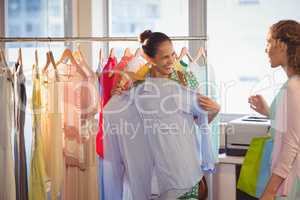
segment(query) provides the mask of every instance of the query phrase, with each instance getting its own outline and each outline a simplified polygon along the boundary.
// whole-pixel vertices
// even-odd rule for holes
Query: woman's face
[[[162,43],[161,43],[159,47],[158,48],[157,53],[154,58],[150,58],[150,61],[153,66],[153,71],[154,69],[157,73],[156,74],[157,77],[168,77],[173,71],[173,65],[175,61],[175,51],[174,51],[172,43],[170,41],[166,41]]]
[[[285,64],[286,58],[286,45],[282,42],[273,38],[271,30],[268,32],[267,39],[267,43],[265,51],[267,54],[269,58],[269,62],[270,62],[272,68],[274,68]]]

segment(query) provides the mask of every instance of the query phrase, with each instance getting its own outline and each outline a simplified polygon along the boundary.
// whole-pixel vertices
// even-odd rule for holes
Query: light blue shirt
[[[129,92],[119,95],[114,95],[104,108],[103,115],[104,123],[104,151],[103,170],[104,198],[106,200],[120,200],[124,199],[129,200],[132,194],[132,199],[146,200],[150,199],[151,193],[151,183],[152,177],[153,161],[149,147],[148,141],[143,133],[143,122],[134,104],[134,89]]]
[[[207,113],[198,106],[196,92],[183,87],[175,82],[168,79],[152,78],[148,78],[144,83],[124,94],[113,96],[104,109],[104,131],[105,135],[104,142],[104,173],[103,173],[105,200],[114,199],[124,199],[124,180],[127,179],[132,193],[133,199],[148,199],[151,194],[151,184],[153,168],[157,177],[158,187],[160,194],[160,198],[165,199],[174,197],[175,198],[189,191],[203,177],[203,169],[207,169],[212,166],[209,156],[210,149],[210,145],[204,141],[209,141],[209,137],[207,125]]]
[[[179,196],[188,191],[201,179],[203,174],[202,168],[209,169],[213,164],[210,163],[211,157],[206,161],[206,155],[212,154],[212,149],[207,149],[212,144],[205,144],[201,141],[209,141],[209,134],[197,134],[197,129],[194,118],[196,117],[198,126],[205,126],[199,131],[207,133],[207,113],[202,110],[198,105],[197,100],[197,93],[182,86],[176,82],[168,79],[158,78],[147,78],[145,82],[137,87],[135,101],[136,106],[144,122],[144,132],[147,136],[149,141],[151,150],[153,153],[155,169],[158,179],[159,188],[162,195],[174,192]],[[204,137],[201,135],[207,135]]]

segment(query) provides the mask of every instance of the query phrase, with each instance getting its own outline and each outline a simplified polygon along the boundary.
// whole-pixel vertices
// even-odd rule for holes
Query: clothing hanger
[[[53,67],[56,72],[57,67],[56,69],[56,66],[53,55],[52,51],[48,51],[46,54],[46,64],[42,71],[44,75],[46,73],[50,64],[52,64]]]
[[[0,50],[0,63],[4,63],[3,54],[3,50],[1,48]]]
[[[18,61],[21,66],[22,66],[23,62],[22,61],[22,50],[23,49],[19,48],[18,53]]]
[[[3,49],[2,48],[0,52],[2,59],[2,63],[4,63],[5,67],[9,68],[8,67],[8,65],[6,59],[5,53]]]
[[[5,65],[4,59],[3,56],[3,51],[4,50],[0,49],[0,63],[1,65],[4,64]],[[5,72],[5,68],[4,70],[5,66],[1,66],[0,67],[0,74],[4,73]]]
[[[39,74],[38,63],[38,51],[36,48],[34,55],[35,53],[35,62],[33,66],[33,70],[35,71],[36,78],[39,78]]]
[[[76,44],[76,49],[72,54],[74,58],[76,61],[76,63],[81,63],[81,62],[85,65],[87,66],[87,63],[84,58],[85,58],[80,48],[80,47],[79,43],[77,46]]]
[[[38,68],[38,52],[36,48],[35,53],[35,63]]]
[[[86,77],[86,73],[83,70],[78,64],[74,57],[73,58],[73,54],[72,51],[68,48],[66,48],[63,53],[60,59],[56,64],[56,66],[62,63],[67,63],[65,62],[70,61],[72,65],[76,66],[76,68],[81,75],[85,77]]]
[[[72,64],[77,65],[77,63],[74,57],[73,56],[72,51],[68,48],[66,48],[62,54],[61,58],[59,60],[56,64],[57,65],[61,63],[64,63],[68,61],[69,60]]]
[[[188,51],[187,47],[183,47],[181,50],[180,54],[178,58],[178,60],[181,60],[184,56],[188,56],[187,57],[191,63],[193,60],[191,56]]]
[[[52,64],[53,67],[55,71],[55,75],[57,79],[57,75],[56,71],[57,69],[53,54],[50,47],[51,38],[49,36],[48,48],[48,52],[46,54],[46,63],[42,71],[43,75],[44,73],[45,75],[48,70],[49,65]]]
[[[206,64],[206,55],[205,51],[203,47],[200,47],[198,50],[198,51],[195,58],[193,60],[194,64],[196,62],[201,58],[203,58],[205,61]]]
[[[19,72],[21,67],[22,67],[22,51],[20,47],[18,50],[18,56],[17,61],[15,67],[16,67],[15,72],[18,73]]]
[[[13,79],[12,78],[12,75],[10,70],[9,70],[7,62],[6,63],[5,53],[2,48],[1,50],[0,48],[0,63],[4,64],[3,68],[1,67],[0,69],[2,69],[0,72],[1,73],[5,73],[7,72],[9,76],[8,79],[9,80]]]
[[[103,66],[104,59],[103,56],[103,50],[104,49],[100,48],[99,53],[98,62],[98,66],[96,72],[97,75],[99,76],[101,73]]]
[[[125,57],[131,57],[132,55],[132,53],[131,53],[129,48],[126,48],[123,55]]]
[[[134,55],[136,56],[134,57],[140,57],[142,54],[142,49],[141,48],[137,48]]]
[[[102,66],[104,59],[103,54],[103,50],[104,49],[100,48],[99,53],[99,60],[98,61],[101,66]]]
[[[111,48],[109,55],[109,58],[115,58],[115,53],[114,48]]]
[[[80,65],[78,65],[79,71],[81,73],[86,77],[86,76],[93,75],[94,73],[91,69],[87,63],[84,55],[80,48],[80,46],[78,43],[76,51],[74,51],[73,56],[74,54],[73,58],[74,57],[77,63],[80,63]]]

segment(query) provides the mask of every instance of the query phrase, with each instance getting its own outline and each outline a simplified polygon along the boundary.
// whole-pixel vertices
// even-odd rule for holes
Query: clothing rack
[[[130,41],[137,42],[140,40],[136,37],[0,37],[0,43],[30,42],[61,42],[76,41],[81,42],[79,41],[86,42],[90,42],[94,41],[97,42],[97,41],[101,42]],[[200,40],[204,41],[207,40],[207,36],[174,36],[169,38],[174,41],[183,41]]]

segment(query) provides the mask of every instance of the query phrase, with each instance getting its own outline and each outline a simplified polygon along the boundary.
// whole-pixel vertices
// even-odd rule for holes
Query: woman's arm
[[[300,106],[299,102],[300,94],[300,80],[291,80],[288,84],[287,90],[283,92],[281,106],[276,108],[276,112],[280,114],[278,117],[281,119],[276,119],[278,123],[282,123],[282,125],[276,128],[278,129],[275,138],[276,139],[282,140],[282,144],[277,148],[281,148],[272,153],[274,154],[273,159],[275,159],[274,168],[272,172],[273,173],[267,185],[264,193],[261,200],[273,199],[269,197],[275,197],[276,194],[281,184],[287,177],[290,173],[294,166],[295,160],[300,151],[300,125],[299,121],[300,115]],[[277,137],[276,138],[277,134],[282,134],[281,137]]]
[[[255,96],[250,96],[248,99],[248,103],[249,103],[251,108],[262,115],[269,117],[270,117],[270,109],[267,103],[264,98],[260,95],[253,95]]]
[[[260,199],[261,200],[273,200],[275,197],[278,189],[281,184],[284,180],[283,178],[275,174],[272,174],[271,178],[270,178],[268,183],[262,196]]]
[[[210,98],[205,96],[199,96],[198,100],[199,104],[204,110],[208,112],[208,123],[210,123],[216,116],[219,112],[221,107],[220,106],[219,104]]]

